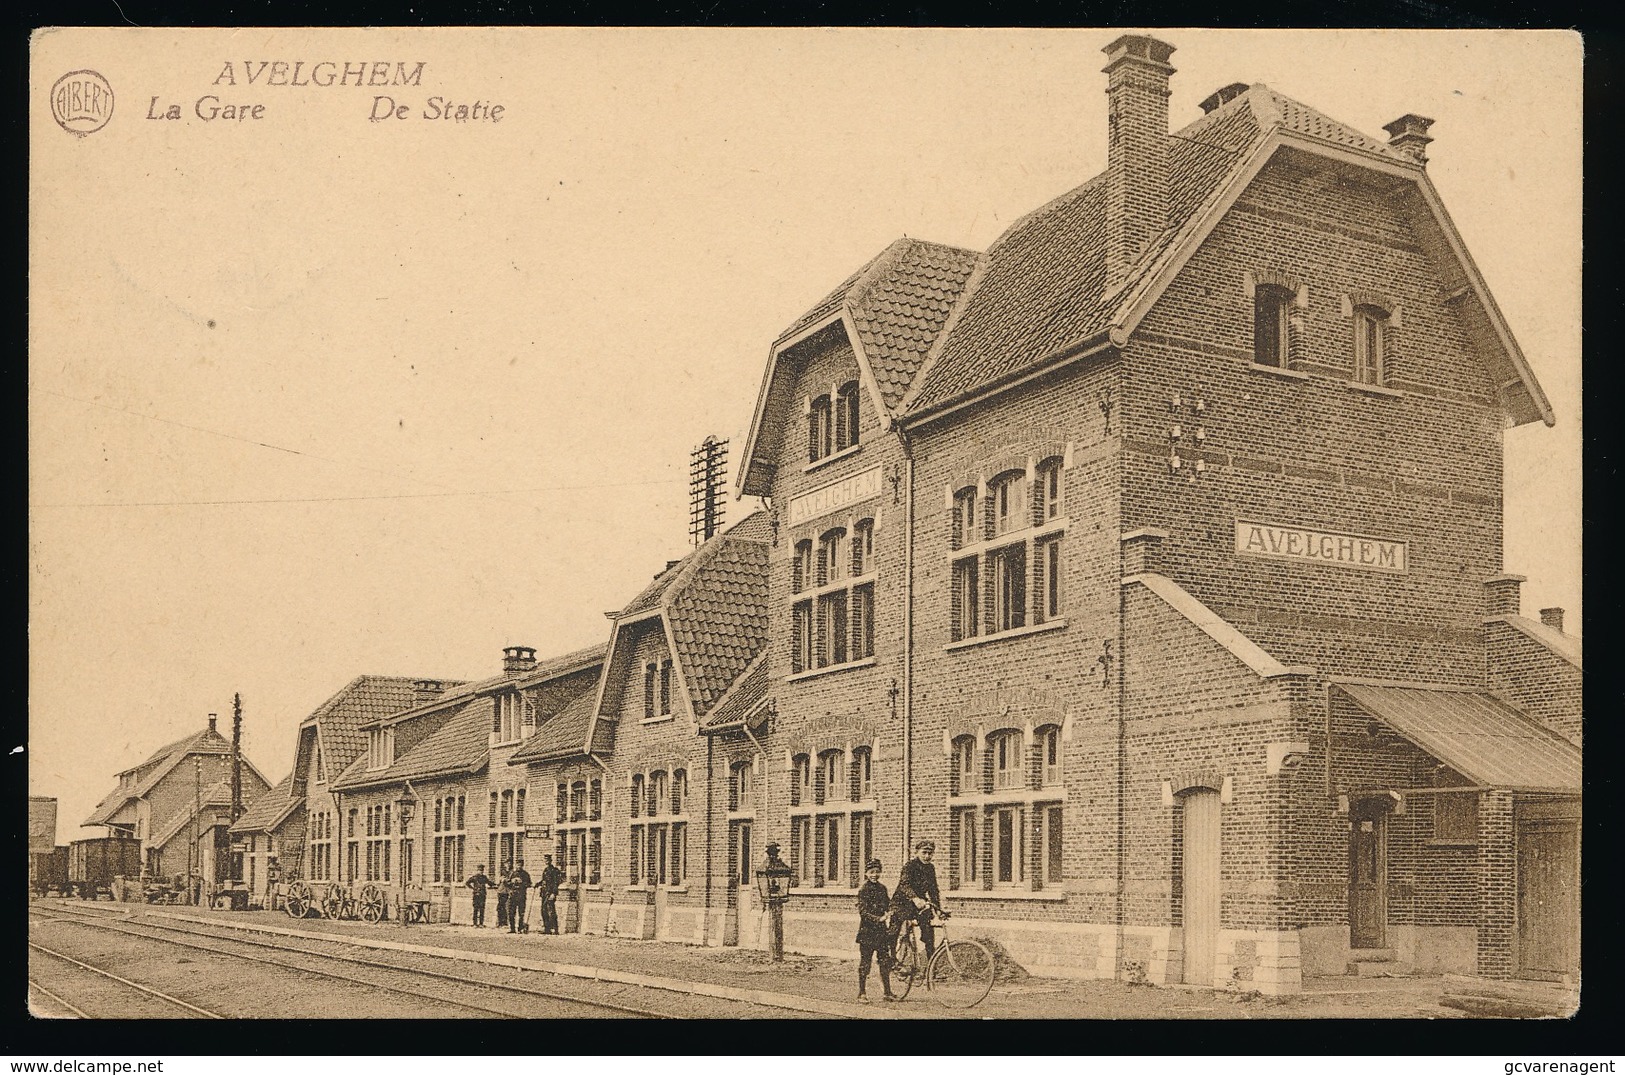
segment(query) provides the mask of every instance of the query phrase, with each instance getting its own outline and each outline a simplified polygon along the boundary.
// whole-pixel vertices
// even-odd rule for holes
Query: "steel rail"
[[[286,943],[231,936],[151,922],[140,922],[148,929],[295,954],[450,982],[464,986],[476,986],[500,992],[611,1010],[647,1018],[675,1018],[666,1013],[616,1002],[590,999],[529,987],[502,983],[352,956],[310,950]],[[82,924],[128,935],[324,976],[510,1018],[524,1018],[503,1010],[394,986],[389,986],[327,970],[314,969],[264,957],[229,951],[122,927],[95,914],[71,912],[63,915],[44,915],[52,920]],[[335,934],[330,943],[342,944],[347,938]]]
[[[207,1010],[148,986],[126,979],[107,970],[90,965],[72,957],[45,947],[35,942],[29,941],[28,947],[65,961],[90,972],[113,980],[147,994],[186,1009],[206,1018],[223,1019],[223,1015]]]
[[[31,978],[26,980],[29,987],[67,1009],[75,1016],[81,1018],[90,1018],[86,1013],[55,993],[41,985]]]

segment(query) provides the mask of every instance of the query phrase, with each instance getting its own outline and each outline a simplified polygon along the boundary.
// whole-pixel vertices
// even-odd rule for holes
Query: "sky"
[[[30,722],[25,754],[30,794],[59,798],[58,841],[68,840],[121,770],[219,715],[228,734],[233,692],[243,695],[245,754],[273,782],[290,770],[297,722],[360,673],[471,680],[497,674],[504,645],[533,645],[543,657],[608,640],[606,618],[687,546],[688,451],[710,434],[742,449],[771,339],[844,278],[901,235],[983,250],[1015,219],[1104,169],[1106,127],[1102,48],[1121,31],[753,30],[90,30],[45,31],[34,40],[31,129],[29,410]],[[1428,172],[1552,404],[1559,423],[1506,433],[1505,569],[1525,575],[1524,611],[1557,604],[1580,633],[1581,44],[1566,32],[1157,31],[1175,47],[1170,116],[1175,130],[1198,117],[1200,99],[1229,82],[1262,82],[1370,135],[1408,111],[1435,118]],[[417,87],[275,86],[261,61],[378,61],[425,65]],[[61,73],[94,69],[118,95],[107,126],[80,137],[52,123],[48,90]],[[444,120],[432,100],[503,105],[500,120]],[[206,120],[216,97],[249,117]],[[753,507],[730,501],[730,522]]]

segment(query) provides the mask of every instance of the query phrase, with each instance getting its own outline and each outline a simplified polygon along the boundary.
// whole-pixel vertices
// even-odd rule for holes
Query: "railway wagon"
[[[114,876],[137,877],[141,874],[141,842],[133,837],[114,836],[73,841],[68,848],[68,881],[74,894],[83,899],[94,899],[101,890],[111,891]]]
[[[47,851],[30,851],[30,866],[29,873],[30,889],[34,894],[42,896],[48,893],[66,893],[68,884],[68,847],[58,845]]]

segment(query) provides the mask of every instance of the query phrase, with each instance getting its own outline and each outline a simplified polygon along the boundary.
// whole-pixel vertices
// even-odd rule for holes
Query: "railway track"
[[[673,1018],[673,1014],[647,1007],[490,980],[465,973],[455,974],[401,963],[303,947],[290,938],[267,940],[230,935],[166,923],[115,919],[98,912],[43,910],[36,907],[34,913],[39,920],[118,934],[253,963],[411,997],[438,1006],[454,1008],[502,1018],[523,1018],[537,1013],[514,1010],[513,1003],[544,1001],[645,1018]],[[333,969],[332,963],[455,985],[464,990],[479,990],[486,994],[483,999],[509,1001],[506,1006],[447,996],[444,991],[430,992]],[[191,1009],[193,1017],[224,1017],[31,941],[29,947],[93,973]],[[69,1001],[32,982],[38,991],[82,1017],[84,1013]],[[272,958],[253,949],[267,949],[294,959]],[[338,936],[331,941],[309,942],[314,944],[341,945],[346,940]]]

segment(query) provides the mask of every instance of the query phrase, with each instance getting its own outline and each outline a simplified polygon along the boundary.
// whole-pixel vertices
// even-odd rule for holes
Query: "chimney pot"
[[[1487,579],[1484,584],[1487,602],[1487,615],[1494,616],[1517,615],[1521,614],[1521,602],[1520,587],[1522,582],[1527,580],[1525,576],[1504,574]]]
[[[421,705],[437,700],[444,689],[442,681],[431,679],[419,679],[413,681],[413,687],[416,704]]]
[[[1200,106],[1205,114],[1210,114],[1230,101],[1235,99],[1246,93],[1250,88],[1248,83],[1236,82],[1221,88],[1202,101]]]
[[[1561,633],[1564,629],[1564,609],[1560,607],[1551,607],[1540,610],[1540,619],[1543,624]]]
[[[208,731],[211,733],[217,733],[217,714],[211,712],[208,716]]]
[[[1103,71],[1108,75],[1108,160],[1105,197],[1107,290],[1118,289],[1167,224],[1168,182],[1168,110],[1169,80],[1175,69],[1167,63],[1175,47],[1144,35],[1123,35],[1103,50],[1110,59]]]
[[[1410,157],[1418,163],[1425,165],[1428,158],[1424,147],[1433,140],[1426,132],[1435,120],[1414,114],[1407,114],[1383,126],[1390,136],[1388,144]]]
[[[510,646],[504,648],[504,658],[503,668],[505,673],[515,675],[532,671],[536,666],[535,648],[525,646]]]

